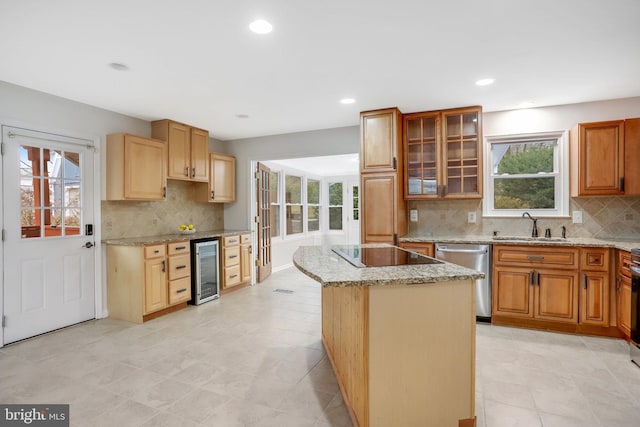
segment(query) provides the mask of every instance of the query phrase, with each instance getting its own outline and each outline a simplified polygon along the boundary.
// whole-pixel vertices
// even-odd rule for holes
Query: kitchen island
[[[401,426],[448,427],[475,426],[475,280],[484,276],[480,272],[447,263],[424,264],[412,262],[400,266],[356,267],[328,247],[305,246],[294,252],[293,261],[297,268],[322,284],[322,338],[354,425],[362,427]],[[357,254],[364,249],[382,245],[363,245],[354,247]],[[364,264],[368,264],[363,252],[360,257]]]

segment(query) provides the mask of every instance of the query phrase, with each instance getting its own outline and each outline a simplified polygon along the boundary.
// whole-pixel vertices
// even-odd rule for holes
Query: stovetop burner
[[[336,253],[353,265],[360,268],[365,267],[400,266],[405,265],[428,264],[441,264],[444,262],[412,252],[407,251],[400,248],[391,246],[385,247],[364,247],[357,245],[347,245],[345,246],[333,246],[332,251]]]

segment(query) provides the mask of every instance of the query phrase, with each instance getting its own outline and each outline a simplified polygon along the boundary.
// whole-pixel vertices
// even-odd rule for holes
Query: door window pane
[[[25,238],[76,235],[80,234],[82,218],[81,181],[81,155],[76,152],[60,150],[52,150],[42,147],[20,146],[20,178],[21,220],[21,236]]]

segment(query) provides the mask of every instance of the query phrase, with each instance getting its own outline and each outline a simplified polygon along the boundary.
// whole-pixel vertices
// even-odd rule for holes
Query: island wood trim
[[[390,425],[458,425],[464,427],[475,426],[475,290],[472,281],[455,281],[440,283],[408,286],[404,285],[332,287],[322,287],[322,330],[323,342],[353,424],[358,427],[380,427]],[[423,385],[432,383],[437,384],[431,388]]]

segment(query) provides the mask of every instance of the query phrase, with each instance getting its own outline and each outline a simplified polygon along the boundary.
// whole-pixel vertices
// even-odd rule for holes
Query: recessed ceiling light
[[[344,98],[340,100],[341,105],[342,104],[351,104],[355,103],[355,99],[351,98]]]
[[[248,119],[249,117],[249,115],[245,114],[236,114],[236,117],[240,119]]]
[[[271,24],[268,22],[264,20],[259,19],[254,21],[250,23],[249,27],[252,32],[259,34],[267,34],[271,32],[273,28]]]
[[[481,86],[485,86],[493,84],[495,81],[495,79],[491,78],[482,78],[484,79],[477,80],[475,83],[476,85]]]
[[[525,101],[518,104],[518,108],[529,108],[533,107],[534,103],[530,101]]]
[[[108,66],[113,69],[119,71],[128,71],[129,69],[129,68],[126,64],[114,62],[110,63],[109,62]]]

